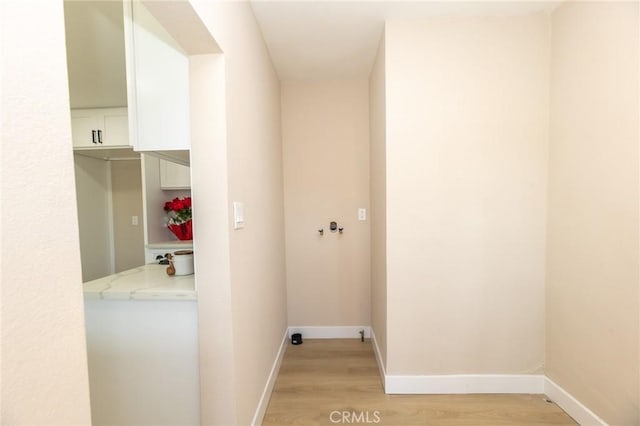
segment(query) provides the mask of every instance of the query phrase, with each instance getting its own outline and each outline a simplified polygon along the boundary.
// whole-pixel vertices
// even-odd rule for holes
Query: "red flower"
[[[175,198],[172,200],[165,203],[164,208],[168,213],[169,219],[168,228],[179,240],[191,240],[193,235],[192,226],[192,216],[191,205],[192,207],[191,197],[187,197],[183,198]]]
[[[174,198],[173,200],[169,201],[164,204],[164,211],[173,211],[178,212],[178,211],[191,208],[192,204],[191,197],[186,197],[181,199],[179,198]]]

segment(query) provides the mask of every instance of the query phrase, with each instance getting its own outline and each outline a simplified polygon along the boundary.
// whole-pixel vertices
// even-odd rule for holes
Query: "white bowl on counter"
[[[193,250],[180,250],[174,252],[171,261],[175,270],[175,276],[189,275],[194,273],[194,265]]]

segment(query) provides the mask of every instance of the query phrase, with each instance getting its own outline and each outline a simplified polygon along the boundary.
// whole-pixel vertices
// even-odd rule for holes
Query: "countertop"
[[[196,295],[194,275],[178,276],[167,276],[166,271],[167,265],[149,264],[84,283],[84,298],[89,299],[120,300],[196,300]]]

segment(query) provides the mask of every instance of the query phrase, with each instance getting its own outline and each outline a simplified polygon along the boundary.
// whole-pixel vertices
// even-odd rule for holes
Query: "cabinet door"
[[[125,2],[125,40],[127,59],[127,73],[128,99],[133,127],[131,144],[136,151],[188,150],[190,146],[190,105],[189,58],[182,48],[140,1]]]
[[[160,162],[160,185],[162,189],[190,189],[191,184],[190,177],[190,167],[185,166],[161,159]]]
[[[106,108],[104,109],[76,109],[71,111],[72,135],[73,144],[74,148],[100,147],[122,147],[129,146],[129,136],[127,108]]]
[[[129,146],[129,135],[127,111],[125,108],[104,109],[103,124],[102,129],[103,131],[101,141],[103,146]]]
[[[72,129],[72,135],[73,147],[90,147],[97,146],[97,141],[98,117],[95,113],[87,111],[75,110],[77,111],[72,111],[71,121]]]

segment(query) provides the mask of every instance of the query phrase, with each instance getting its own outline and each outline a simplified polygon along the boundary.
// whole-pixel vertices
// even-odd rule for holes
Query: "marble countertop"
[[[196,295],[194,275],[178,276],[167,276],[166,271],[167,265],[151,264],[142,266],[84,283],[84,298],[89,299],[118,300],[196,300]]]

